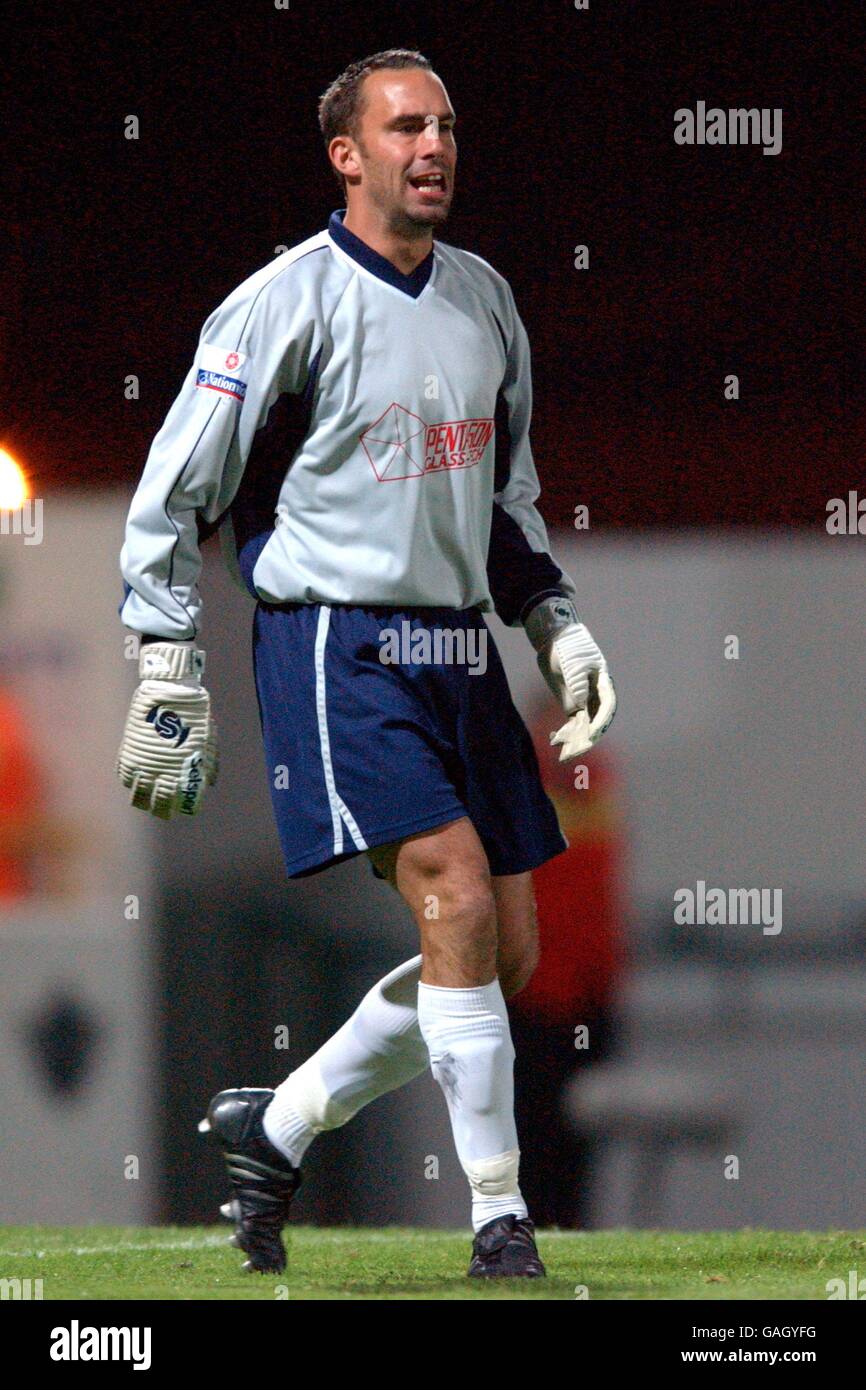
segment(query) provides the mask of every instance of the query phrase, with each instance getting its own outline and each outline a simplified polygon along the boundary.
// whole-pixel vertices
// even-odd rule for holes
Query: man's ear
[[[348,179],[357,178],[361,172],[360,164],[354,142],[348,136],[335,136],[328,148],[329,157],[333,165],[341,176]]]

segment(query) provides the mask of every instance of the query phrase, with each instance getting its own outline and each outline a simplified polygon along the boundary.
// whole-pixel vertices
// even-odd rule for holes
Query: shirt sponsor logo
[[[246,383],[220,373],[210,372],[199,369],[196,381],[196,388],[212,390],[224,395],[230,396],[240,402],[244,400],[247,388]]]
[[[200,350],[197,368],[196,384],[197,389],[206,389],[231,397],[240,402],[244,400],[247,388],[248,367],[243,371],[244,364],[249,362],[248,357],[236,350],[212,344],[203,344]]]
[[[494,433],[494,420],[489,418],[469,419],[429,424],[419,416],[396,403],[392,403],[379,419],[362,433],[360,439],[379,482],[421,477],[436,472],[474,466],[480,462]]]

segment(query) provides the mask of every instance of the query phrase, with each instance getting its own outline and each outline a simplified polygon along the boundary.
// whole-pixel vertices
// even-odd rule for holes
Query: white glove
[[[604,657],[585,625],[581,623],[572,600],[562,597],[548,597],[535,606],[524,621],[525,630],[537,652],[539,667],[549,687],[571,718],[550,736],[551,745],[561,745],[560,762],[580,756],[596,744],[610,725],[617,706],[616,692]]]
[[[217,727],[210,713],[210,696],[201,684],[205,654],[191,642],[164,641],[142,644],[139,661],[140,683],[133,696],[115,768],[123,784],[131,789],[131,805],[168,820],[174,812],[193,816],[198,811],[205,785],[215,784],[218,767]]]

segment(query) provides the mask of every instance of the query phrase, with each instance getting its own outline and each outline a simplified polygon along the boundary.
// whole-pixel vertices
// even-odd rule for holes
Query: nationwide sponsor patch
[[[246,355],[235,350],[211,344],[203,344],[200,351],[197,367],[196,388],[211,390],[241,402],[244,400],[247,388],[248,364],[249,360]]]

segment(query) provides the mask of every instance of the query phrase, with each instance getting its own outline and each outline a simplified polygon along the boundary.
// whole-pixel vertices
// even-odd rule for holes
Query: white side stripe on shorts
[[[332,764],[327,720],[326,689],[324,664],[325,648],[330,618],[330,606],[321,603],[318,618],[315,651],[317,717],[324,774],[331,813],[334,838],[334,854],[343,853],[343,821],[348,829],[357,850],[364,850],[368,848],[355,819],[336,790]]]

